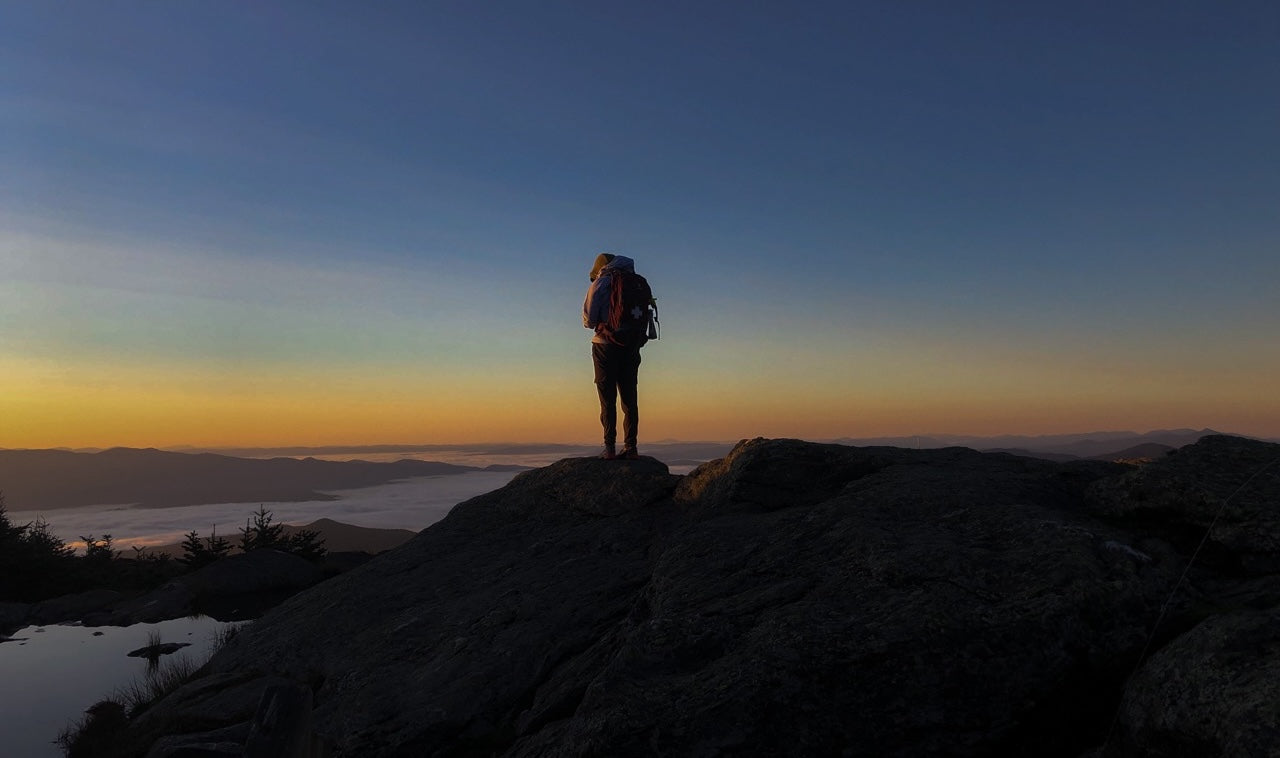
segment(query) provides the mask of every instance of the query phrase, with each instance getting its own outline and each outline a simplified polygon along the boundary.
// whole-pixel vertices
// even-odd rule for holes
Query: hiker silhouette
[[[590,272],[591,281],[583,306],[583,325],[593,331],[591,343],[595,382],[600,402],[604,447],[601,457],[608,460],[616,458],[633,459],[638,457],[637,442],[639,419],[637,388],[641,349],[650,338],[656,338],[654,299],[647,281],[634,271],[634,260],[625,256],[601,253],[596,258]],[[616,448],[617,430],[617,402],[620,397],[623,414],[623,450],[619,453]]]

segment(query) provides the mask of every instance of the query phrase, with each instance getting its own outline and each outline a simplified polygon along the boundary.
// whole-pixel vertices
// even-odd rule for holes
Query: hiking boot
[[[610,444],[606,444],[602,452],[598,457],[604,460],[613,460],[618,457],[615,450],[615,446]]]
[[[638,450],[634,447],[625,447],[622,452],[618,457],[622,459],[626,459],[633,460],[639,457]]]

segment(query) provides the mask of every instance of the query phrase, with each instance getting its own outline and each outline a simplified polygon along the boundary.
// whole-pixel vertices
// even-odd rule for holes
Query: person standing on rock
[[[633,459],[638,457],[637,444],[639,417],[637,399],[638,368],[641,362],[640,350],[649,339],[658,337],[656,326],[656,301],[645,278],[635,272],[633,259],[624,256],[601,252],[596,258],[590,272],[591,282],[583,306],[583,325],[593,330],[592,353],[595,380],[601,407],[600,419],[604,435],[604,449],[600,457],[609,460],[616,458]],[[616,401],[620,397],[623,413],[623,448],[620,454],[616,449],[617,427]]]

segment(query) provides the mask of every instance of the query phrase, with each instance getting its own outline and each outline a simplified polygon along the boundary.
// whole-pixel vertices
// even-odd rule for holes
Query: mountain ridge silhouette
[[[134,505],[146,508],[224,503],[250,503],[320,501],[337,499],[326,492],[372,486],[416,477],[451,475],[487,469],[480,467],[406,459],[389,463],[286,458],[250,459],[207,453],[179,453],[148,448],[113,448],[96,453],[80,453],[57,450],[0,450],[0,487],[10,511],[59,509],[95,505]]]

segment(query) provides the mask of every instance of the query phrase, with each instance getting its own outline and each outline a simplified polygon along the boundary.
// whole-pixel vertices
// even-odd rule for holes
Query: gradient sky
[[[754,2],[6,3],[0,6],[0,447],[590,441],[599,438],[586,332],[578,317],[592,257],[606,249],[633,257],[658,294],[665,337],[644,349],[641,440],[1065,432],[1192,427],[1280,437],[1280,3],[1266,2]]]

